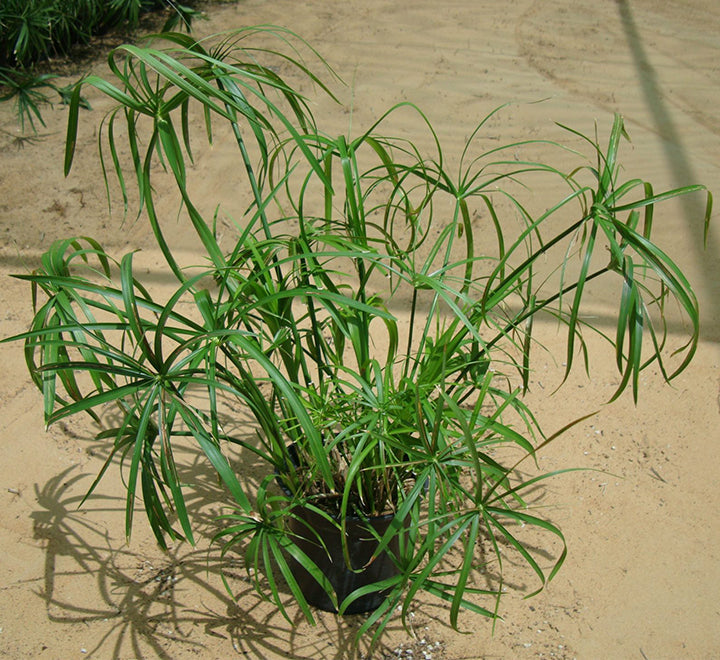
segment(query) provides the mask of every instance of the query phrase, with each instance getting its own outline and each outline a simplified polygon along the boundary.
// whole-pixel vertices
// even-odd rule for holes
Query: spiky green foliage
[[[620,178],[619,151],[625,133],[622,118],[615,116],[606,148],[588,138],[590,161],[554,143],[556,165],[516,156],[533,141],[483,147],[483,119],[452,172],[431,124],[414,105],[397,105],[360,136],[326,136],[315,124],[305,99],[263,61],[278,59],[328,93],[295,49],[317,54],[285,30],[252,27],[219,41],[198,42],[181,34],[164,35],[166,48],[123,46],[110,57],[113,81],[90,76],[72,94],[65,169],[73,165],[81,87],[91,85],[117,102],[103,124],[104,170],[116,177],[126,205],[132,187],[176,285],[173,293],[159,299],[144,286],[129,253],[116,262],[91,238],[69,238],[52,246],[36,274],[21,276],[33,284],[36,318],[24,338],[28,369],[43,394],[47,424],[85,411],[102,424],[113,405],[115,424],[99,433],[110,451],[105,468],[118,456],[126,466],[128,536],[140,501],[158,540],[194,537],[176,460],[177,445],[192,440],[214,468],[237,505],[218,537],[244,552],[255,586],[285,612],[278,571],[308,619],[313,615],[290,570],[289,556],[302,563],[335,599],[319,568],[300,550],[286,524],[299,504],[310,506],[344,529],[348,515],[394,514],[388,532],[378,539],[378,553],[387,548],[392,534],[401,535],[397,576],[362,589],[337,604],[340,610],[368,591],[389,589],[391,593],[360,629],[379,635],[399,606],[403,617],[421,590],[447,603],[452,627],[463,607],[492,618],[497,616],[507,555],[521,559],[543,588],[565,561],[562,530],[527,505],[526,494],[558,471],[525,476],[518,469],[563,431],[546,437],[523,398],[535,356],[534,321],[545,315],[566,329],[566,372],[589,351],[584,337],[594,329],[583,313],[587,291],[601,279],[618,283],[614,333],[597,330],[614,351],[619,375],[616,397],[629,388],[637,397],[640,371],[654,364],[668,381],[689,365],[698,341],[698,304],[682,271],[652,242],[653,214],[668,199],[702,190],[698,185],[656,194],[647,181]],[[199,147],[189,117],[199,107],[208,140],[224,124],[234,139],[249,205],[228,248],[217,236],[215,209],[203,209],[192,194],[192,152]],[[161,170],[174,181],[184,220],[194,228],[205,265],[190,268],[178,262],[157,204],[155,180]],[[383,127],[402,111],[420,116],[436,149],[426,155],[411,141],[386,136]],[[688,341],[666,362],[665,313],[672,299],[689,324]],[[564,189],[556,203],[535,214],[521,196],[549,179]],[[268,476],[259,483],[246,480],[237,450],[266,464]],[[546,535],[556,560],[547,568],[527,530]],[[237,433],[228,421],[241,410],[250,415],[258,435]],[[479,577],[483,550],[498,577],[491,585]],[[279,52],[262,45],[272,35],[287,47]],[[482,239],[473,218],[485,218]]]
[[[47,57],[67,54],[77,44],[87,44],[92,37],[116,26],[125,26],[130,29],[138,27],[142,13],[164,9],[170,10],[163,31],[183,29],[190,31],[192,21],[202,14],[191,6],[170,0],[4,0],[0,5],[0,102],[14,100],[23,132],[27,121],[32,131],[36,131],[35,120],[44,125],[40,109],[54,100],[64,101],[64,91],[51,82],[57,77],[50,73],[38,71],[35,66]]]
[[[26,68],[48,56],[67,53],[75,44],[88,42],[91,37],[112,27],[124,25],[132,29],[138,27],[142,13],[166,8],[170,9],[168,28],[176,27],[180,24],[189,28],[192,19],[199,15],[197,11],[171,0],[5,0],[0,7],[0,65],[5,66]]]

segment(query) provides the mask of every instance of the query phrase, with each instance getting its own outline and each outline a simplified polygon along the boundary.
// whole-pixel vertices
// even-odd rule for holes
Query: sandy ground
[[[553,469],[571,466],[599,468],[558,478],[543,494],[543,503],[566,534],[570,555],[562,571],[543,593],[529,601],[522,598],[534,585],[527,574],[512,582],[494,633],[486,620],[467,615],[460,620],[464,635],[449,630],[436,603],[418,602],[410,633],[393,623],[372,658],[720,658],[720,531],[716,518],[720,502],[720,235],[716,216],[707,249],[702,250],[701,199],[679,204],[657,222],[658,241],[678,259],[696,289],[703,310],[703,339],[693,366],[669,388],[648,371],[638,407],[625,397],[613,407],[603,407],[617,381],[608,361],[600,359],[592,381],[578,376],[558,396],[548,397],[558,377],[549,360],[534,376],[534,400],[549,431],[583,413],[600,407],[600,414],[575,428],[544,455],[542,467]],[[321,103],[316,109],[328,133],[363,129],[387,106],[406,100],[418,102],[435,124],[449,152],[460,146],[477,121],[499,104],[514,102],[492,126],[491,140],[561,135],[553,121],[606,135],[615,110],[624,114],[633,142],[625,148],[626,174],[651,179],[659,189],[699,182],[720,190],[720,7],[716,0],[578,0],[491,2],[484,0],[352,0],[331,3],[323,0],[243,0],[214,10],[199,29],[209,33],[236,26],[266,23],[285,25],[311,41],[350,85],[343,93],[344,109]],[[19,345],[2,345],[0,355],[4,376],[0,385],[0,656],[11,658],[304,658],[340,660],[365,652],[351,644],[357,621],[321,614],[314,629],[298,619],[290,624],[239,582],[237,603],[223,589],[218,548],[178,546],[164,556],[141,523],[127,545],[122,532],[122,491],[117,472],[108,475],[97,496],[79,510],[78,504],[105,454],[84,422],[72,420],[45,433],[39,396],[28,381]],[[93,97],[94,113],[85,115],[76,165],[68,180],[61,175],[66,108],[48,111],[42,139],[20,148],[9,107],[0,108],[0,335],[24,331],[30,319],[30,291],[7,274],[31,269],[52,239],[82,233],[98,237],[116,254],[149,244],[145,228],[108,215],[92,133],[108,103]],[[207,531],[224,502],[210,478],[196,500]],[[232,186],[212,171],[208,156],[207,200],[232,200]],[[163,281],[151,251],[144,255],[148,278]],[[198,476],[208,469],[187,459]]]

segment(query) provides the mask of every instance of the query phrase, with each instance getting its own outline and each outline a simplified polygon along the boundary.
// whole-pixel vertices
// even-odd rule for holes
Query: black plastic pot
[[[400,539],[395,535],[388,544],[388,548],[369,563],[378,546],[378,541],[368,529],[369,525],[380,538],[387,530],[393,519],[393,513],[364,521],[356,517],[348,517],[346,524],[348,550],[353,569],[363,569],[359,572],[348,569],[343,553],[341,532],[339,528],[314,511],[304,507],[295,507],[294,512],[299,519],[291,518],[288,524],[289,530],[296,535],[295,542],[323,572],[335,590],[339,604],[356,589],[397,575],[398,571],[388,552],[398,555]],[[294,575],[308,603],[326,611],[337,612],[327,594],[307,570],[290,556],[289,562]],[[375,610],[384,600],[389,590],[368,593],[353,601],[343,613],[356,614]]]
[[[383,536],[392,522],[394,513],[363,520],[356,516],[348,516],[345,529],[352,570],[347,567],[343,551],[341,531],[339,524],[334,524],[313,510],[302,506],[297,506],[292,510],[297,518],[289,518],[288,529],[294,536],[295,543],[322,571],[334,589],[339,604],[356,589],[397,575],[399,571],[389,555],[399,556],[399,536],[394,536],[388,543],[386,549],[370,562],[379,544],[377,538]],[[288,556],[288,563],[299,586],[308,603],[324,611],[337,612],[329,596],[307,570],[291,556]],[[390,590],[372,592],[354,600],[343,614],[356,614],[373,611],[382,604]],[[297,467],[298,461],[295,445],[289,445],[288,452],[291,460]],[[277,482],[286,495],[291,495],[278,474]],[[369,531],[368,527],[372,528],[377,536]]]

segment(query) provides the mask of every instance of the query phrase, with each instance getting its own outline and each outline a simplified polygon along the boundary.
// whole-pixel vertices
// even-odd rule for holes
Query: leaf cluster
[[[35,120],[44,125],[40,108],[56,97],[62,102],[66,101],[67,89],[59,87],[54,82],[58,76],[46,71],[38,71],[36,65],[47,58],[69,54],[76,45],[89,43],[92,37],[119,26],[133,30],[138,27],[143,14],[168,8],[169,14],[163,30],[167,31],[185,29],[190,32],[192,20],[202,16],[190,0],[184,4],[169,0],[4,0],[0,5],[0,101],[15,100],[19,120],[24,131],[26,120],[35,132]]]
[[[33,287],[35,319],[23,338],[28,369],[43,394],[47,424],[84,411],[103,425],[112,406],[116,423],[99,432],[110,453],[91,491],[116,457],[125,465],[127,535],[139,501],[161,546],[167,539],[194,538],[176,457],[177,447],[191,441],[207,458],[236,504],[218,538],[244,552],[256,589],[284,610],[280,575],[310,621],[313,615],[291,570],[291,559],[301,563],[329,593],[340,612],[364,593],[388,590],[389,596],[361,627],[379,634],[399,607],[404,618],[420,590],[446,602],[453,627],[462,608],[496,618],[507,556],[518,556],[543,585],[555,575],[567,554],[562,531],[530,506],[533,491],[554,473],[530,472],[537,452],[570,426],[546,437],[524,400],[537,347],[534,325],[543,315],[564,327],[566,378],[579,358],[589,370],[587,332],[596,331],[612,349],[620,378],[614,399],[628,388],[637,397],[640,371],[654,364],[668,381],[689,365],[699,340],[698,304],[689,282],[671,258],[651,241],[656,208],[672,198],[701,190],[700,185],[658,193],[642,179],[621,180],[618,155],[625,132],[622,117],[615,116],[606,147],[582,135],[591,155],[588,161],[557,143],[532,141],[481,148],[484,125],[500,108],[481,121],[452,169],[430,122],[415,105],[397,105],[359,136],[327,136],[316,125],[307,100],[277,71],[290,70],[324,94],[331,93],[306,60],[325,65],[313,49],[286,30],[262,26],[201,42],[176,32],[160,36],[164,46],[122,46],[109,57],[113,81],[89,76],[71,94],[65,168],[71,167],[76,144],[82,86],[93,86],[117,102],[102,124],[101,146],[108,189],[114,179],[128,208],[131,188],[176,285],[172,294],[156,297],[134,270],[132,252],[115,261],[94,238],[73,236],[50,247],[38,272],[23,276]],[[299,506],[309,507],[344,531],[349,517],[393,516],[388,532],[377,537],[379,556],[398,535],[397,576],[361,589],[339,602],[320,569],[299,547],[288,528]],[[200,116],[206,143],[223,127],[235,146],[247,205],[229,244],[218,232],[218,209],[203,209],[192,192],[196,116]],[[155,193],[158,176],[171,178],[184,219],[194,230],[204,263],[190,267],[179,262]],[[600,279],[616,283],[618,294],[614,332],[593,326],[585,314],[587,291]],[[385,135],[385,127],[404,112],[421,118],[434,149],[427,155],[413,142]],[[687,341],[668,358],[666,312],[671,300],[689,324]],[[549,181],[564,191],[554,205],[535,213],[522,195]],[[518,151],[540,145],[555,152],[558,162],[581,161],[572,169],[517,156]],[[543,533],[557,558],[547,569],[525,534]],[[264,479],[247,478],[256,460],[266,465]],[[250,415],[253,432],[238,430],[237,415]]]

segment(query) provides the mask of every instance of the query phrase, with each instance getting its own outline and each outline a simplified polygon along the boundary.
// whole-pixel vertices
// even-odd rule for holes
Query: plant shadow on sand
[[[396,657],[393,650],[381,641],[372,652],[355,635],[364,618],[360,615],[339,618],[331,613],[316,612],[317,626],[311,634],[300,610],[290,623],[255,594],[241,558],[233,552],[221,558],[219,546],[192,547],[189,543],[177,543],[164,553],[155,547],[150,536],[129,546],[109,534],[107,520],[124,515],[125,499],[114,495],[95,494],[79,508],[92,478],[72,465],[41,485],[35,484],[36,507],[32,514],[35,539],[44,543],[45,561],[41,587],[35,591],[44,601],[48,619],[53,624],[86,625],[89,632],[84,657],[139,658],[175,658],[179,652],[204,653],[210,644],[215,650],[221,638],[228,654],[259,658],[280,657],[337,660],[349,658],[377,658]],[[194,491],[187,505],[198,510],[196,516],[203,539],[219,530],[216,511],[203,509],[204,503],[223,501],[224,493],[213,482],[209,470],[202,489]],[[408,637],[399,623],[386,631],[390,637]],[[206,470],[202,465],[192,465],[192,471]],[[233,591],[234,599],[226,590],[223,579]],[[285,589],[289,603],[293,596]]]
[[[92,477],[71,465],[42,485],[35,484],[36,509],[32,512],[34,536],[44,544],[45,560],[42,587],[35,592],[44,600],[48,620],[55,624],[86,625],[89,631],[86,657],[139,658],[175,658],[179,652],[202,653],[221,644],[228,652],[256,658],[280,657],[337,660],[352,658],[391,658],[425,641],[422,632],[404,631],[398,619],[372,651],[355,634],[364,621],[363,615],[341,617],[325,612],[315,612],[317,626],[311,629],[299,609],[289,622],[256,595],[241,557],[233,551],[222,558],[219,545],[194,547],[188,543],[176,543],[165,553],[158,549],[149,535],[129,545],[109,534],[109,519],[123,517],[126,503],[121,496],[96,493],[80,507]],[[195,474],[193,482],[200,485],[188,494],[188,506],[194,509],[200,538],[209,538],[220,529],[217,517],[223,511],[207,507],[207,503],[227,500],[208,467],[196,459],[186,468]],[[439,623],[445,615],[443,606],[425,603],[416,624]],[[496,579],[492,565],[482,567],[479,577],[489,588]],[[443,658],[443,642],[437,641],[431,658]],[[283,588],[289,604],[293,601],[289,590]],[[518,583],[511,588],[524,590],[529,586]],[[196,478],[205,471],[207,478]],[[233,590],[234,599],[224,585]],[[134,532],[138,538],[144,529]]]

